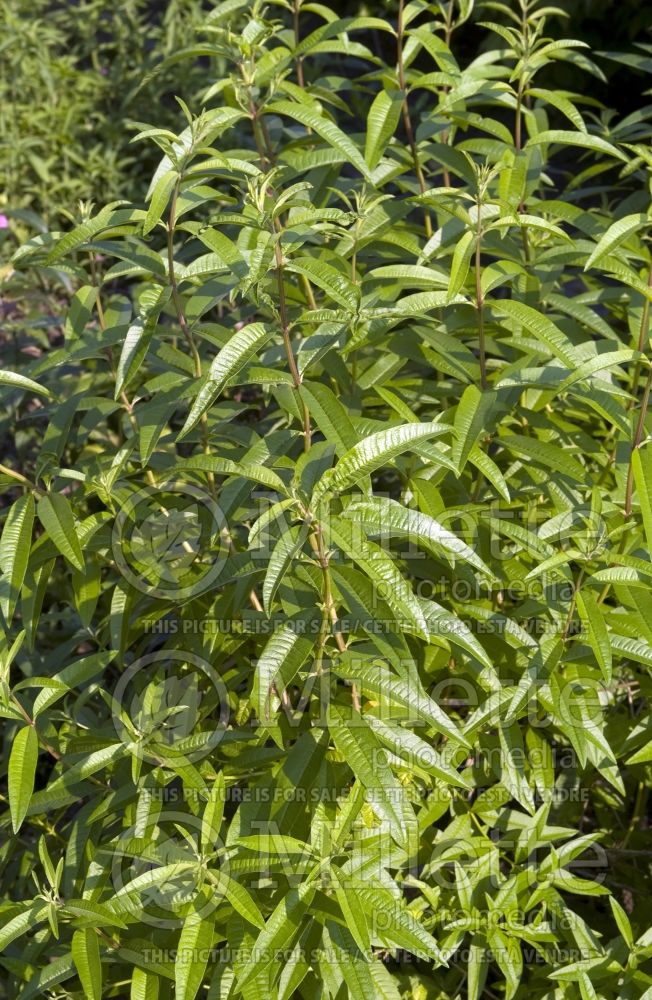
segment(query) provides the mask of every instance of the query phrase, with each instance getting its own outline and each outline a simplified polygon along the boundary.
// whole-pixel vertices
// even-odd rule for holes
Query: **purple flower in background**
[[[9,228],[9,221],[6,215],[2,214],[0,214],[0,229],[5,229]]]

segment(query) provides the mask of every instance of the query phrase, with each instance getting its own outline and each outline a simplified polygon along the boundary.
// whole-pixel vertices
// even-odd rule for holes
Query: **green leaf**
[[[183,473],[200,471],[214,474],[215,476],[240,477],[260,484],[283,494],[287,493],[286,486],[278,474],[264,466],[252,463],[236,462],[226,458],[203,454],[197,454],[178,463],[173,468],[174,473]]]
[[[568,98],[561,93],[541,88],[528,88],[528,94],[532,97],[540,99],[556,108],[567,118],[572,122],[579,131],[586,132],[587,130],[583,119],[576,107]]]
[[[322,383],[312,382],[304,382],[299,388],[300,395],[308,407],[311,416],[328,442],[334,446],[337,454],[341,457],[357,443],[357,436],[349,415],[346,409],[331,389]]]
[[[24,580],[30,553],[35,507],[33,495],[29,493],[22,496],[12,505],[7,514],[0,540],[0,565],[4,578],[2,582],[3,589],[0,606],[7,623],[10,624],[13,614]]]
[[[83,572],[84,566],[84,560],[82,550],[76,530],[74,516],[69,502],[63,494],[57,493],[50,493],[40,498],[37,505],[37,514],[40,521],[47,534],[58,550],[75,569]]]
[[[427,439],[447,433],[450,429],[442,424],[421,422],[408,424],[379,431],[363,439],[340,458],[333,470],[327,472],[313,493],[313,503],[328,491],[339,492],[357,483],[367,475],[379,468],[386,465],[395,458]]]
[[[434,750],[431,744],[406,727],[386,724],[383,720],[367,713],[366,719],[374,732],[383,743],[391,748],[401,759],[408,769],[425,771],[433,775],[447,785],[468,789],[471,785],[470,781],[461,774],[447,761],[443,755]]]
[[[251,955],[238,978],[238,983],[240,990],[262,970],[269,968],[270,956],[278,951],[289,948],[297,933],[314,895],[315,885],[309,882],[305,882],[295,889],[291,889],[285,897],[281,899],[254,943]]]
[[[33,902],[24,910],[6,922],[0,930],[0,951],[4,951],[12,942],[26,933],[34,929],[37,924],[45,921],[49,905],[41,899]]]
[[[652,449],[648,446],[636,448],[632,451],[631,461],[635,484],[640,506],[648,551],[652,556]]]
[[[204,909],[210,908],[212,912],[206,916],[194,909],[189,913],[184,922],[179,940],[175,965],[175,997],[181,1000],[194,1000],[201,988],[214,938],[215,915],[210,898],[201,896],[199,900]]]
[[[258,907],[250,893],[239,883],[221,871],[215,876],[212,872],[209,877],[217,892],[225,895],[232,906],[241,916],[255,927],[261,929],[265,926],[265,922]],[[240,844],[244,843],[241,838]]]
[[[366,180],[371,181],[371,175],[369,169],[357,147],[347,135],[336,125],[330,120],[313,109],[287,101],[275,101],[266,108],[267,113],[275,113],[289,117],[297,121],[320,136],[324,141],[343,155],[347,161],[359,171]]]
[[[620,350],[612,352],[608,352],[589,359],[581,364],[574,372],[564,378],[557,389],[558,393],[565,391],[577,382],[607,368],[613,367],[624,364],[639,357],[638,352],[627,350]]]
[[[428,626],[421,607],[408,582],[397,567],[393,559],[379,546],[365,539],[352,523],[342,518],[333,517],[327,527],[327,533],[330,543],[336,546],[358,565],[378,589],[381,595],[403,622],[407,622],[422,638],[429,639]]]
[[[102,994],[102,970],[100,958],[98,934],[92,929],[82,929],[74,932],[72,938],[72,957],[86,997],[90,1000],[101,1000]]]
[[[452,455],[460,476],[470,454],[483,430],[486,431],[488,421],[496,402],[495,394],[491,392],[482,392],[474,386],[468,386],[464,391],[457,407],[453,428],[455,437],[452,449]]]
[[[366,133],[364,158],[370,170],[375,169],[397,129],[405,96],[401,91],[389,91],[382,90],[375,97],[368,112]]]
[[[394,500],[382,497],[372,497],[367,500],[355,500],[347,505],[343,513],[344,517],[360,524],[366,529],[386,537],[390,534],[395,533],[425,546],[437,556],[441,557],[442,553],[470,564],[483,573],[490,579],[495,579],[494,574],[479,556],[453,532],[428,515],[409,508]]]
[[[151,232],[160,220],[162,215],[166,208],[178,178],[178,173],[174,170],[170,170],[162,175],[157,181],[150,193],[150,202],[143,225],[143,235],[146,236]]]
[[[328,709],[328,725],[331,738],[347,764],[370,796],[372,805],[378,816],[388,824],[391,834],[398,844],[405,844],[407,832],[405,828],[404,810],[400,806],[403,796],[401,786],[384,760],[384,756],[377,739],[362,716],[353,710],[350,715],[344,715],[338,706],[331,704]]]
[[[273,723],[270,714],[270,701],[273,684],[277,684],[281,691],[290,683],[309,655],[317,638],[315,634],[302,634],[302,628],[311,621],[304,612],[300,612],[275,631],[265,646],[256,667],[252,697],[259,720],[265,727]]]
[[[648,216],[638,213],[623,217],[610,225],[600,238],[595,248],[587,260],[584,266],[585,271],[599,264],[602,259],[612,253],[625,242],[632,235],[650,223]]]
[[[130,992],[130,1000],[159,1000],[159,996],[160,980],[158,976],[143,969],[135,967],[132,974]]]
[[[220,351],[211,366],[208,379],[199,392],[179,436],[181,438],[188,434],[222,391],[228,380],[239,372],[242,368],[273,335],[273,329],[261,323],[252,323],[237,331]]]
[[[584,626],[588,634],[588,639],[606,683],[611,683],[612,665],[612,658],[608,632],[600,607],[591,591],[585,590],[576,594],[577,607]]]
[[[66,911],[80,920],[89,921],[93,927],[103,928],[107,925],[116,927],[125,928],[124,922],[115,916],[110,909],[102,904],[85,899],[78,899],[73,898],[66,899],[65,906]]]
[[[415,955],[434,962],[438,965],[447,965],[442,953],[434,938],[412,913],[409,909],[405,908],[389,890],[382,887],[360,885],[355,888],[361,903],[369,912],[377,914],[377,925],[380,937],[391,946],[403,948]]]
[[[38,738],[34,726],[28,725],[20,728],[13,740],[8,768],[9,801],[13,828],[16,833],[20,828],[28,810],[34,787],[34,782],[39,752]]]
[[[222,824],[226,799],[226,785],[223,772],[220,772],[210,788],[208,800],[204,808],[201,824],[201,845],[204,850],[212,850],[218,841]]]
[[[634,939],[631,924],[627,915],[622,907],[612,895],[609,900],[613,915],[619,930],[628,947],[630,950],[634,948]]]
[[[284,576],[290,569],[293,561],[300,553],[305,540],[305,531],[290,528],[281,535],[270,555],[263,584],[263,605],[266,612],[270,614],[276,592]]]
[[[375,990],[368,961],[364,952],[360,951],[354,937],[348,930],[333,922],[329,922],[324,932],[323,941],[325,948],[320,955],[320,964],[332,964],[339,973],[344,981],[348,997],[352,1000],[362,1000],[375,995]]]
[[[452,260],[450,277],[446,299],[447,304],[453,301],[464,284],[468,273],[477,235],[471,231],[466,231],[456,245]]]
[[[306,276],[310,282],[326,292],[327,296],[343,308],[352,312],[356,312],[359,304],[359,290],[347,277],[334,267],[320,260],[316,260],[311,257],[295,257],[286,266],[286,270],[291,273],[295,272]]]
[[[502,445],[519,456],[565,475],[578,482],[584,482],[586,475],[583,466],[569,454],[557,445],[550,442],[545,442],[535,438],[530,438],[520,435],[508,435],[499,439]]]
[[[578,131],[579,132],[560,130],[545,130],[530,138],[527,145],[529,147],[536,145],[551,144],[578,146],[600,154],[605,154],[626,162],[627,156],[609,142],[597,136]]]
[[[170,291],[167,287],[156,292],[149,302],[144,300],[140,303],[144,308],[138,317],[130,325],[125,337],[117,368],[114,398],[118,399],[137,373],[144,360],[161,312],[170,296]]]
[[[25,390],[40,395],[51,397],[52,393],[46,388],[41,386],[33,380],[23,375],[9,371],[4,370],[0,370],[0,385],[7,385],[13,388]]]
[[[333,865],[330,870],[334,884],[336,898],[347,926],[362,955],[366,957],[370,954],[371,942],[368,924],[364,910],[360,905],[354,894],[350,892],[346,883],[337,867]]]
[[[492,302],[492,309],[498,313],[506,316],[522,326],[536,337],[550,352],[561,360],[567,368],[574,370],[579,363],[574,346],[554,323],[539,311],[528,305],[519,301],[511,300],[502,300],[498,302]]]
[[[358,685],[360,689],[378,701],[400,709],[405,720],[417,724],[425,722],[436,731],[449,738],[457,746],[471,747],[466,738],[433,699],[415,681],[396,678],[387,670],[377,666],[371,666],[347,653],[337,663],[334,668],[339,675]]]

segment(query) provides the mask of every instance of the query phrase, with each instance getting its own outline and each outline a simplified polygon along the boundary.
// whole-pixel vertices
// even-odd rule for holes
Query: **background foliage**
[[[649,108],[643,100],[609,109],[607,69],[644,81],[650,55],[631,18],[628,54],[601,60],[570,33],[564,13],[585,25],[594,8],[551,9],[536,3],[412,3],[373,11],[231,0],[221,4],[29,6],[8,1],[4,87],[5,249],[22,243],[5,269],[1,432],[8,444],[2,466],[0,711],[3,718],[0,989],[5,997],[260,998],[627,1000],[652,996],[649,847],[652,485],[649,400],[652,391]]]

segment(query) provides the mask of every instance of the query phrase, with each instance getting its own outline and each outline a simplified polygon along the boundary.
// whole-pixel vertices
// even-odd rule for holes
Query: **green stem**
[[[169,279],[172,292],[172,296],[179,326],[188,345],[195,365],[195,377],[200,378],[202,373],[201,362],[194,339],[187,322],[182,299],[178,287],[174,265],[174,237],[176,222],[176,209],[181,180],[179,177],[173,192],[169,215],[167,230],[167,250]]]
[[[644,353],[649,333],[650,305],[650,299],[646,297],[644,301],[637,345],[637,349],[640,353]],[[630,403],[630,408],[636,404],[642,363],[638,360],[635,367],[632,380],[631,391],[632,399]],[[648,288],[652,288],[652,266],[651,264],[648,275]]]
[[[515,150],[520,151],[522,147],[522,102],[523,98],[522,89],[522,84],[520,81],[517,96],[517,101],[515,117],[514,146],[515,145]]]
[[[397,53],[399,88],[405,95],[402,107],[402,113],[405,132],[411,152],[414,168],[421,194],[425,194],[426,190],[425,178],[421,166],[412,123],[410,116],[403,54],[404,42],[404,0],[399,0],[397,31]],[[424,213],[424,225],[427,238],[432,237],[432,224],[429,212],[426,209]]]
[[[575,609],[577,596],[585,577],[585,571],[583,567],[579,573],[576,582],[575,582],[567,616],[562,636],[562,640],[565,642],[567,640]]]
[[[622,841],[621,848],[626,848],[643,815],[647,789],[644,782],[639,782],[637,789],[637,793],[633,812],[625,836]]]
[[[644,390],[639,414],[633,440],[629,463],[625,497],[624,515],[627,518],[631,517],[634,480],[633,459],[634,454],[640,446],[643,434],[652,388],[652,368],[651,366]]]
[[[181,178],[179,176],[173,191],[168,219],[167,232],[167,250],[169,278],[177,321],[188,346],[193,360],[196,380],[202,377],[202,368],[201,359],[194,338],[187,321],[182,297],[179,291],[174,265],[174,240],[176,221],[177,203],[180,190]],[[200,421],[200,429],[204,454],[210,454],[208,415],[203,412]],[[207,479],[211,495],[216,496],[215,478],[213,472],[207,472]]]
[[[308,407],[298,391],[303,381],[296,362],[290,336],[290,326],[285,293],[283,276],[284,272],[283,255],[281,245],[281,239],[280,234],[275,244],[275,254],[281,330],[288,364],[302,410],[303,416],[304,451],[308,451],[311,445],[312,433],[310,415]]]
[[[33,490],[38,490],[39,488],[32,482],[20,473],[0,463],[0,473],[7,476],[28,487]]]
[[[484,392],[488,387],[486,368],[486,350],[484,316],[484,298],[481,285],[481,245],[482,239],[481,216],[480,212],[481,206],[478,201],[478,224],[475,254],[475,273],[476,307],[478,319],[478,335],[479,357],[481,380],[481,387]]]
[[[35,721],[29,715],[13,692],[10,695],[11,701],[17,706],[27,724],[33,728],[36,734],[39,744],[56,760],[60,760],[61,756],[59,752],[54,749],[39,733],[36,727]]]
[[[299,24],[301,0],[294,0],[293,15],[294,39],[295,48],[298,48],[300,41],[300,28]],[[295,64],[298,86],[304,89],[305,85],[303,66],[303,57],[298,54],[295,58]]]

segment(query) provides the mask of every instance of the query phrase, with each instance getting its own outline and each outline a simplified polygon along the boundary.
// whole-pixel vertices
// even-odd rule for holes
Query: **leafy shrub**
[[[588,95],[600,71],[579,43],[547,36],[547,9],[531,2],[481,11],[496,46],[463,67],[453,55],[473,4],[400,4],[398,23],[374,15],[337,19],[323,7],[227,0],[205,19],[208,49],[228,67],[207,98],[218,105],[186,119],[178,135],[156,123],[137,136],[161,156],[145,202],[113,202],[64,233],[41,234],[18,251],[15,268],[36,270],[49,294],[74,289],[66,317],[16,335],[14,366],[5,372],[5,429],[15,422],[15,442],[0,472],[6,506],[0,550],[7,789],[1,941],[5,996],[327,998],[635,998],[652,996],[647,812],[650,759],[652,462],[649,444],[651,256],[648,244],[651,158],[645,109],[617,123]],[[551,71],[564,59],[588,73],[585,97],[550,89]]]

